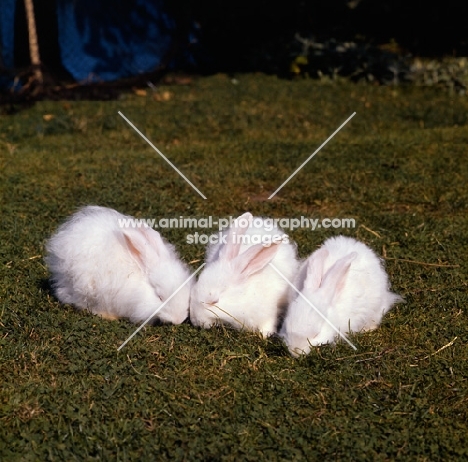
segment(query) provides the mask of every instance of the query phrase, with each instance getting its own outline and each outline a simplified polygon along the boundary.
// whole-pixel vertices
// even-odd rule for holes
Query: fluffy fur
[[[375,329],[380,323],[383,316],[394,303],[404,301],[401,297],[389,291],[389,281],[380,259],[369,247],[353,238],[338,236],[329,239],[303,263],[295,279],[295,287],[302,292],[303,297],[294,292],[291,298],[291,302],[279,335],[284,339],[292,356],[309,353],[310,347],[334,342],[339,333],[320,315],[322,315],[342,333],[363,331]]]
[[[289,242],[284,232],[277,228],[268,231],[263,227],[250,226],[241,228],[242,220],[249,220],[251,224],[254,217],[249,213],[244,213],[229,229],[220,234],[226,238],[226,243],[221,242],[209,246],[207,250],[206,265],[192,291],[190,309],[190,318],[193,325],[208,328],[217,323],[229,324],[235,328],[259,331],[266,337],[276,331],[279,312],[287,305],[288,283],[268,264],[270,263],[289,280],[293,279],[298,264],[295,245]],[[276,236],[281,243],[277,242],[267,245],[271,236]],[[256,223],[263,219],[257,216]]]
[[[144,321],[174,293],[190,276],[188,267],[180,261],[173,246],[165,241],[158,232],[149,227],[133,228],[124,228],[120,226],[119,219],[132,219],[108,208],[95,206],[87,206],[75,213],[62,225],[46,244],[47,255],[46,262],[51,273],[52,286],[56,296],[61,302],[71,304],[80,309],[87,309],[93,313],[112,319],[124,317],[134,322]],[[188,318],[191,284],[187,283],[154,317],[163,322],[178,324]]]

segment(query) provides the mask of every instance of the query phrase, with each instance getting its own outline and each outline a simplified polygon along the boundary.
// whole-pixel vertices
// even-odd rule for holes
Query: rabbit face
[[[228,265],[223,265],[217,262],[205,269],[200,276],[198,282],[192,289],[190,307],[190,319],[194,325],[202,327],[210,327],[218,321],[223,321],[227,316],[229,319],[229,313],[234,311],[235,306],[232,306],[232,300],[237,300],[239,303],[239,297],[236,297],[235,293],[238,289],[231,282],[234,276],[233,269]]]
[[[189,304],[192,281],[186,282],[190,275],[188,270],[183,266],[172,263],[172,265],[164,265],[156,270],[150,272],[148,279],[154,293],[156,304],[155,309],[165,303],[165,305],[158,314],[159,320],[165,323],[179,324],[185,321],[189,315]]]
[[[314,340],[319,336],[324,321],[316,310],[322,312],[323,310],[314,299],[311,294],[304,291],[303,295],[308,301],[299,296],[295,299],[289,307],[287,316],[281,329],[280,336],[285,342],[292,356],[297,357],[302,354],[309,354],[311,346],[315,344]],[[313,306],[306,302],[310,301],[314,300]]]

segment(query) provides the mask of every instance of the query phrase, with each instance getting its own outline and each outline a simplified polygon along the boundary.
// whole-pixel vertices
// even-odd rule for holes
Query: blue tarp
[[[62,63],[77,81],[90,80],[94,81],[105,80],[113,80],[155,70],[160,65],[172,42],[171,36],[175,29],[175,24],[162,9],[161,2],[148,0],[121,1],[109,0],[81,0],[77,2],[68,0],[57,0],[59,42],[61,53]]]
[[[110,81],[156,70],[162,64],[166,64],[165,59],[173,44],[176,27],[175,21],[164,10],[163,0],[135,0],[129,1],[107,0],[57,0],[58,41],[63,65],[76,81]],[[0,17],[0,49],[3,68],[14,69],[14,44],[15,0],[1,0]]]

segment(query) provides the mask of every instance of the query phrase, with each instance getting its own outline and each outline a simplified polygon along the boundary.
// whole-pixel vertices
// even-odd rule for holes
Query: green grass
[[[131,93],[114,102],[42,102],[13,116],[0,116],[0,460],[419,460],[465,460],[468,456],[468,321],[467,317],[468,233],[468,101],[430,88],[397,88],[321,83],[305,80],[290,82],[260,75],[239,75],[235,84],[226,75],[198,79],[190,86],[167,87],[170,99],[158,102],[150,91],[144,97]],[[346,343],[314,349],[309,356],[293,360],[280,342],[225,328],[200,330],[188,325],[147,327],[118,354],[117,348],[136,328],[127,321],[111,322],[57,303],[49,291],[43,259],[45,241],[68,215],[83,204],[100,204],[140,217],[225,216],[250,212],[273,217],[354,217],[358,227],[342,232],[360,239],[384,256],[393,288],[408,301],[392,309],[377,331],[350,336],[359,349],[355,353]],[[208,196],[204,201],[117,115],[120,109]],[[272,201],[266,198],[355,110],[357,115]],[[290,233],[304,257],[328,237],[343,231],[323,228],[315,231],[301,229]],[[186,244],[186,230],[174,229],[163,232],[177,247],[187,262],[203,259],[204,247]]]

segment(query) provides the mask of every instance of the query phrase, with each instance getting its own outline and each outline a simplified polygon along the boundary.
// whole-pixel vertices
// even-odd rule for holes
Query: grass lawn
[[[112,102],[42,102],[10,116],[0,115],[0,460],[236,460],[468,460],[468,316],[467,312],[468,246],[468,100],[431,88],[398,88],[322,83],[309,80],[287,81],[261,75],[215,76],[197,79],[190,85],[131,92]],[[358,351],[341,342],[334,347],[314,348],[309,356],[294,360],[280,342],[221,327],[203,331],[188,324],[146,327],[118,353],[117,349],[136,327],[125,320],[111,322],[58,303],[51,294],[43,258],[45,241],[66,217],[85,204],[100,204],[140,218],[234,216],[246,211],[270,217],[355,218],[355,229],[297,229],[288,233],[297,242],[300,256],[308,255],[329,236],[342,233],[358,238],[384,257],[393,289],[407,300],[388,313],[378,331],[350,336]],[[194,271],[201,264],[204,246],[187,244],[187,229],[163,229],[161,233],[173,242]],[[268,196],[355,110],[357,115],[270,201]],[[126,115],[207,197],[204,201],[117,113]]]

